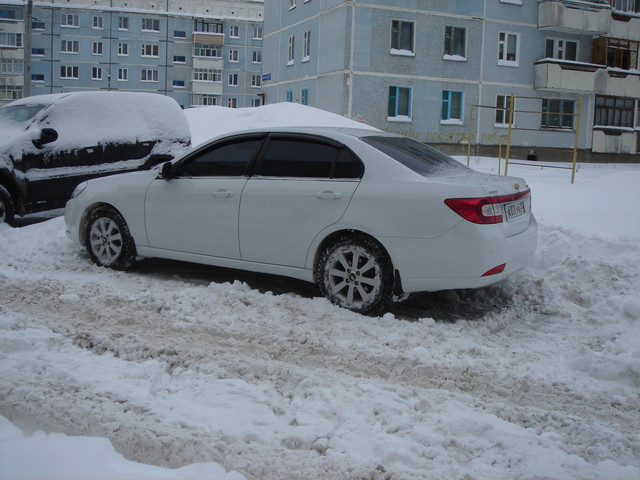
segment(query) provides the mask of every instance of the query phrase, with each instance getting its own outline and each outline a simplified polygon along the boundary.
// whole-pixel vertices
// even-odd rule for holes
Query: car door
[[[240,208],[239,231],[242,260],[304,268],[310,244],[322,230],[338,221],[343,215],[359,183],[363,170],[362,163],[349,149],[335,142],[319,138],[297,135],[276,135],[272,134],[257,165],[244,190]]]
[[[238,236],[238,215],[241,195],[247,180],[245,173],[263,139],[258,136],[243,136],[209,146],[195,152],[174,166],[175,172],[171,179],[156,178],[149,187],[145,201],[145,222],[149,245],[153,248],[232,259],[240,259]]]

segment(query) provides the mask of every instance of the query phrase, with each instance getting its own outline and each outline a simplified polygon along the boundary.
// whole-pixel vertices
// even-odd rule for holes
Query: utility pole
[[[29,97],[30,95],[31,71],[32,29],[33,5],[33,0],[28,0],[27,7],[27,11],[25,29],[25,40],[24,59],[25,63],[24,84],[23,89],[24,97]]]

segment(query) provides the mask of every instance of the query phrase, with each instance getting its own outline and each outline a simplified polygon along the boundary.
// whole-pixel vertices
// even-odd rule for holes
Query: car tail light
[[[482,275],[483,277],[485,276],[489,276],[499,274],[505,271],[506,264],[501,264],[489,270]]]
[[[500,196],[483,197],[473,198],[464,198],[446,199],[445,204],[463,218],[471,222],[479,224],[493,224],[503,222],[502,204],[515,201],[530,195],[530,190],[518,193]]]

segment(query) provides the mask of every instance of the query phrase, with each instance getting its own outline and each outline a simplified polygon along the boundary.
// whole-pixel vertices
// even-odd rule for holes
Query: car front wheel
[[[0,223],[6,223],[12,226],[13,222],[15,213],[14,204],[11,196],[7,190],[0,184]]]
[[[121,214],[113,208],[108,206],[100,206],[93,210],[88,217],[85,242],[90,258],[97,265],[119,270],[127,269],[135,263],[136,254],[135,245],[125,221]]]
[[[393,289],[393,268],[390,258],[382,246],[373,239],[363,236],[349,236],[344,237],[333,243],[325,250],[320,259],[317,271],[317,282],[322,292],[332,303],[359,313],[368,314],[377,314],[382,312],[392,299]]]

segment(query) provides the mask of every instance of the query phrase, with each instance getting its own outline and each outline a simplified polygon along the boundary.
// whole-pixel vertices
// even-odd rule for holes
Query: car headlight
[[[72,199],[76,197],[82,193],[84,191],[88,184],[85,180],[76,186],[76,187],[73,191],[70,198]]]

